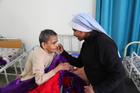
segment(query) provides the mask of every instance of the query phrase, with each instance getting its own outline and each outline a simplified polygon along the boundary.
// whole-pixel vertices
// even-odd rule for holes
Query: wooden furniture
[[[22,43],[20,39],[7,39],[3,38],[5,39],[0,39],[0,48],[21,48],[22,47]]]

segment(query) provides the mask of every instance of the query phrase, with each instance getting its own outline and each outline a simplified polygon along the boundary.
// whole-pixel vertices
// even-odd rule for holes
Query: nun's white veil
[[[98,31],[106,34],[106,31],[101,27],[103,26],[100,26],[98,22],[91,16],[86,13],[82,13],[77,15],[72,19],[72,28],[76,29],[83,32],[90,32],[94,30],[97,30]]]

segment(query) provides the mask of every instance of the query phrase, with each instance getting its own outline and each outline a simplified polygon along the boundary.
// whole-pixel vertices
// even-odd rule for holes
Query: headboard
[[[0,48],[19,48],[23,47],[23,44],[20,39],[10,39],[0,38]]]

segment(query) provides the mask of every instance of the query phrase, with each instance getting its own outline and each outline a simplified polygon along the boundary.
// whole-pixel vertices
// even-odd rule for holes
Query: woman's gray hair
[[[48,41],[50,36],[57,36],[57,33],[54,31],[50,29],[46,29],[42,31],[41,32],[39,36],[39,41],[41,48],[42,46],[41,47],[42,42],[47,42]]]

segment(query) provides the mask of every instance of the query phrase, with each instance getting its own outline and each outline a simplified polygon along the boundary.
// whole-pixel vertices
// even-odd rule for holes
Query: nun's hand
[[[84,86],[84,89],[85,93],[95,93],[91,84],[87,86]]]
[[[60,54],[64,51],[63,45],[59,43],[57,46],[57,53]]]

